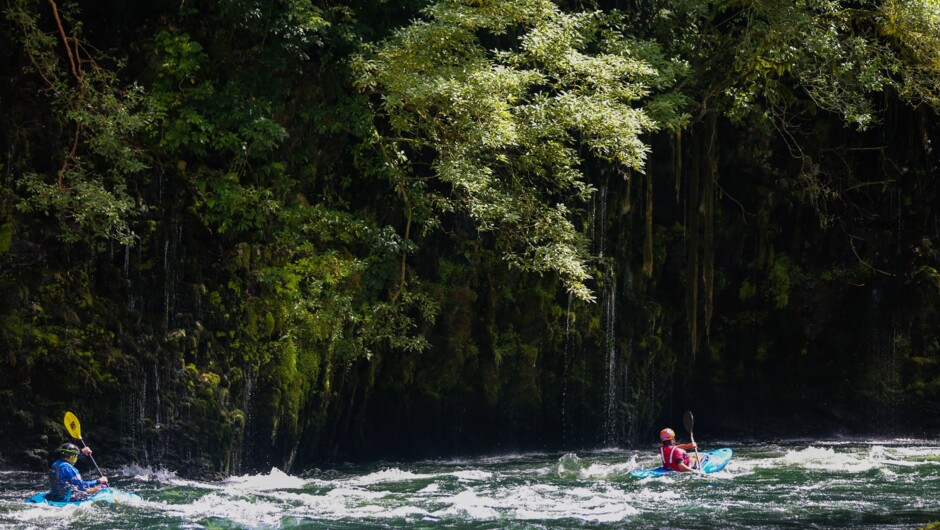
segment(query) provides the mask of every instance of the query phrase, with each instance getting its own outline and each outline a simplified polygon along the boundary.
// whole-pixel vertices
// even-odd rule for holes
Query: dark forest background
[[[86,440],[112,464],[134,460],[206,476],[267,469],[300,470],[326,461],[652,444],[658,430],[693,409],[699,441],[805,436],[936,435],[940,426],[940,222],[936,142],[940,141],[940,12],[931,0],[638,0],[556,1],[540,0],[338,1],[320,0],[118,1],[3,0],[0,32],[0,465],[40,469],[67,435],[60,419],[70,409],[81,419]]]

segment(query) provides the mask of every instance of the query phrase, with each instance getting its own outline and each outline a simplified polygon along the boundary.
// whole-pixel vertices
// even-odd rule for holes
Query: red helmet
[[[675,438],[675,432],[670,428],[666,428],[660,431],[660,437],[661,441],[665,441],[670,440]]]

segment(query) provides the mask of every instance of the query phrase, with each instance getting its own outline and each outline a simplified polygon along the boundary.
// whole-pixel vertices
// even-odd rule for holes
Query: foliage
[[[646,442],[651,428],[685,406],[722,411],[727,433],[753,435],[743,419],[800,417],[803,428],[870,425],[869,413],[885,426],[937,425],[940,395],[940,290],[936,160],[939,28],[936,4],[923,0],[717,0],[637,1],[461,0],[370,2],[228,0],[157,4],[7,0],[3,9],[0,56],[0,145],[4,146],[0,203],[0,390],[5,448],[37,447],[57,436],[44,419],[78,403],[97,415],[127,460],[152,460],[197,474],[305,466],[327,459]]]
[[[940,47],[940,6],[930,0],[890,0],[882,3],[879,9],[881,17],[880,30],[889,40],[889,45],[896,49],[900,60],[896,64],[895,72],[900,78],[900,91],[903,96],[915,102],[923,101],[935,108],[940,108]]]
[[[380,94],[376,110],[388,129],[378,131],[375,141],[403,195],[418,194],[412,182],[426,177],[413,171],[430,149],[435,153],[431,161],[432,175],[450,188],[449,202],[471,217],[480,231],[495,232],[508,264],[525,271],[558,273],[572,293],[585,300],[593,297],[586,287],[586,244],[573,225],[571,207],[587,199],[594,189],[584,177],[578,146],[583,144],[593,155],[621,167],[641,169],[648,150],[640,136],[659,127],[641,105],[653,89],[668,87],[644,55],[658,57],[655,44],[637,44],[614,31],[619,18],[595,13],[565,13],[546,0],[479,3],[453,0],[434,3],[424,10],[425,18],[399,31],[373,51],[356,59],[357,85],[361,90]],[[664,118],[679,113],[676,100],[659,99],[657,111]]]
[[[136,136],[149,119],[150,110],[139,85],[122,82],[118,74],[121,63],[93,50],[83,39],[81,23],[75,18],[79,13],[75,4],[49,2],[58,28],[43,29],[42,18],[46,3],[32,0],[15,0],[4,11],[7,21],[16,27],[15,38],[30,62],[29,74],[42,78],[47,106],[56,119],[56,144],[65,146],[52,159],[53,165],[42,171],[30,171],[23,174],[18,183],[24,194],[17,208],[26,213],[54,214],[59,221],[59,238],[66,242],[109,240],[130,244],[135,236],[129,227],[135,204],[127,192],[127,180],[137,176],[147,167]],[[109,68],[101,63],[116,63],[116,68]],[[61,47],[66,47],[67,58],[62,55]]]

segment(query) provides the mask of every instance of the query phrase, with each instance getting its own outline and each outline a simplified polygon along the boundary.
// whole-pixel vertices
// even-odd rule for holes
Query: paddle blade
[[[80,423],[77,417],[71,412],[66,412],[64,419],[64,424],[69,433],[73,438],[80,439],[82,438],[81,433],[81,428]]]
[[[683,417],[683,424],[686,430],[691,433],[693,432],[694,422],[693,414],[688,410]]]

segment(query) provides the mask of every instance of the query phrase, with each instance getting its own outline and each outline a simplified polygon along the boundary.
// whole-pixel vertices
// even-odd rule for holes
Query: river
[[[186,480],[172,471],[133,467],[104,470],[117,488],[138,493],[142,500],[128,504],[89,503],[64,508],[23,503],[24,499],[42,490],[44,474],[18,471],[0,472],[5,488],[0,495],[0,528],[71,529],[159,528],[202,529],[304,529],[447,528],[451,529],[758,528],[920,528],[940,518],[940,440],[889,439],[844,441],[798,440],[770,443],[715,442],[709,448],[732,447],[736,457],[725,470],[711,475],[676,474],[640,480],[630,477],[630,470],[657,465],[655,446],[645,450],[612,449],[564,454],[532,453],[466,458],[340,466],[290,475],[273,468],[269,473],[233,477],[217,482]],[[107,454],[97,454],[99,464],[107,464]]]

